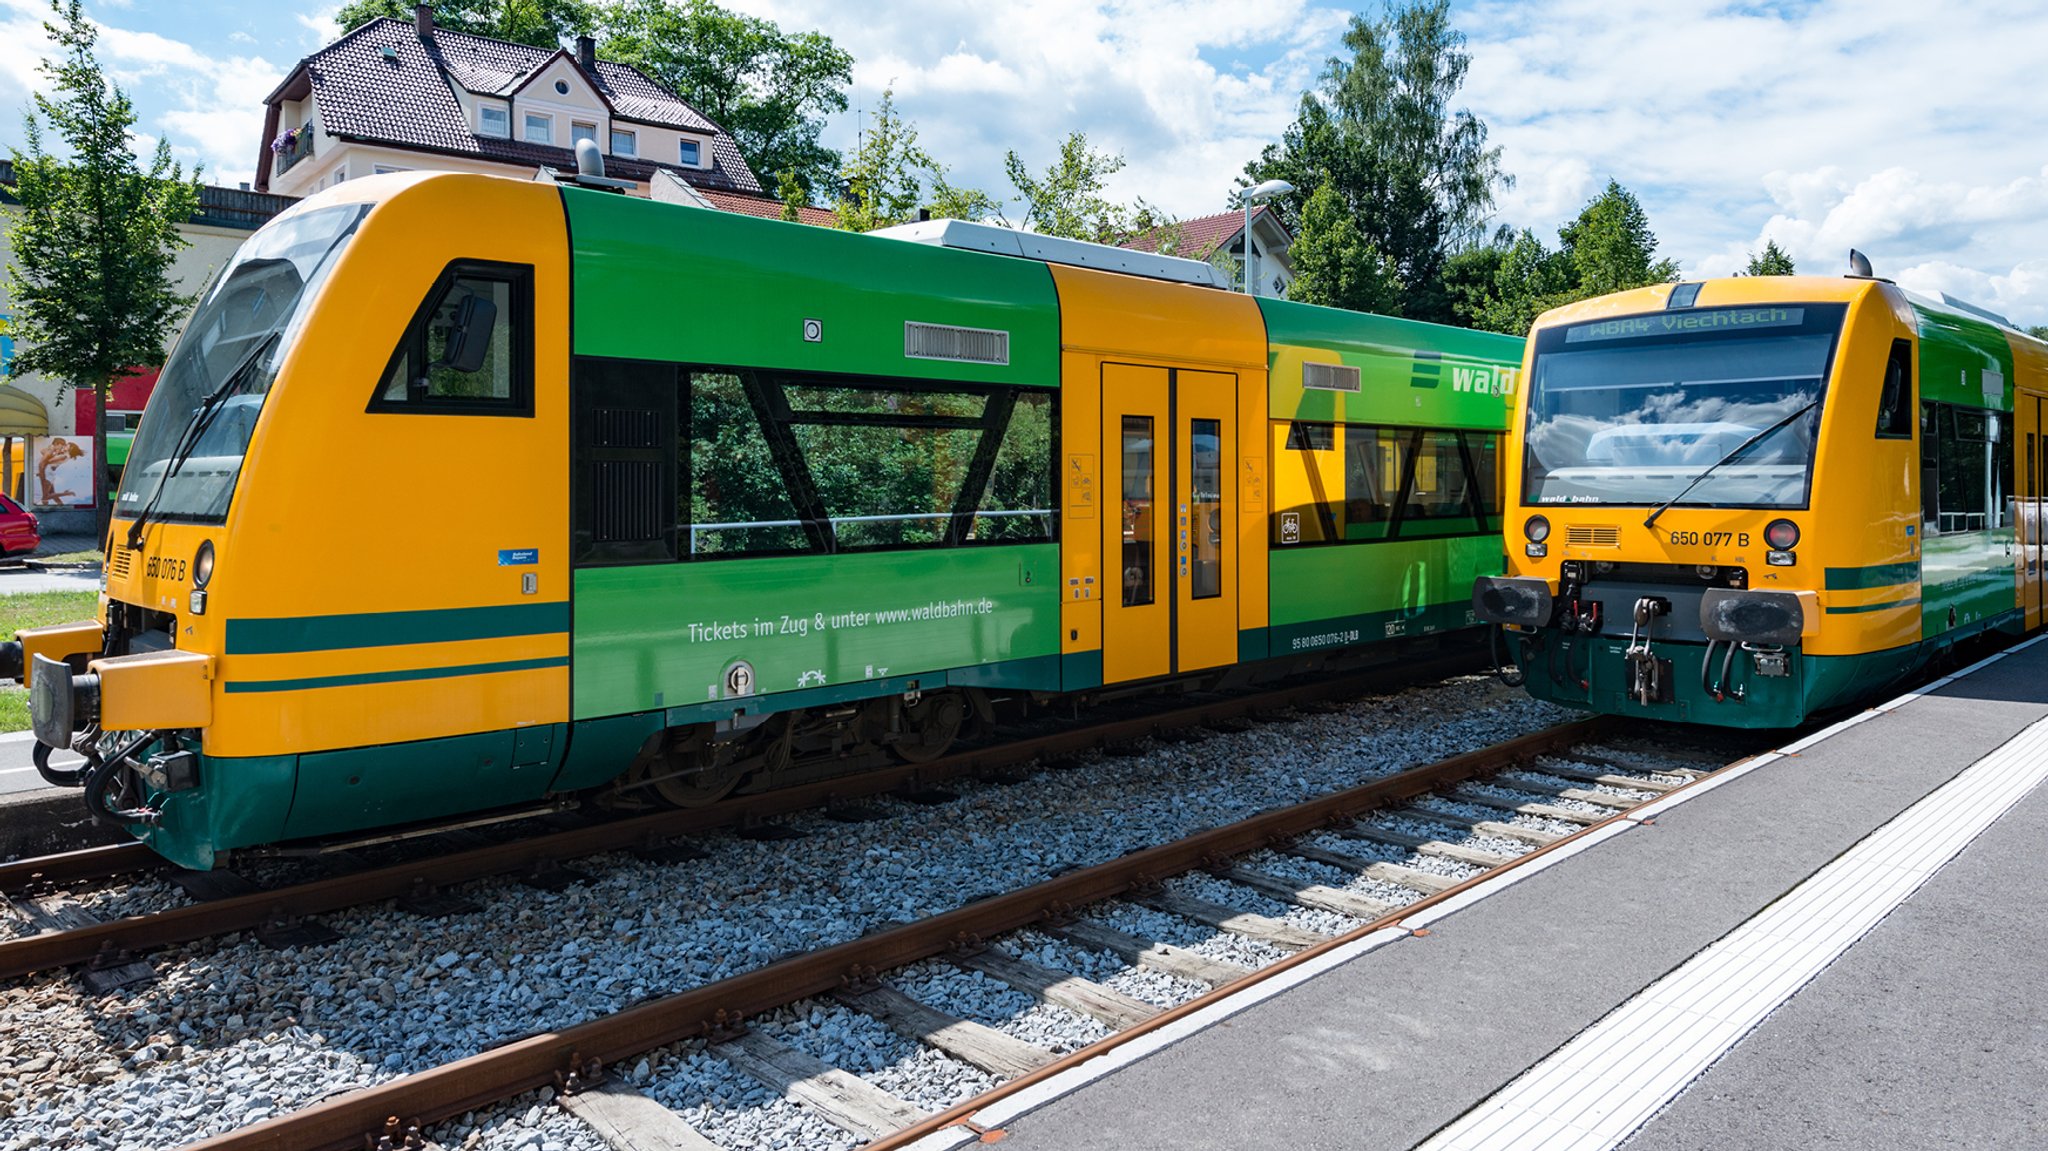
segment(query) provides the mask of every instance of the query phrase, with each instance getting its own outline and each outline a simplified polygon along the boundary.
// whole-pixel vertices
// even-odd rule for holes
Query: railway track
[[[558,1031],[537,1035],[202,1141],[207,1150],[426,1146],[437,1123],[544,1088],[603,1144],[622,1149],[717,1146],[681,1116],[614,1072],[672,1045],[687,1044],[758,1082],[849,1141],[880,1151],[956,1125],[973,1133],[972,1115],[989,1103],[1103,1053],[1556,847],[1709,774],[1723,761],[1699,752],[1629,753],[1587,750],[1613,728],[1591,719],[1563,725],[1205,831],[659,999]],[[975,1071],[992,1086],[948,1107],[922,1106],[777,1037],[760,1019],[792,1004],[841,1004]],[[1076,1051],[1051,1050],[905,993],[906,971],[948,965],[1094,1021],[1107,1034]],[[1172,1006],[1150,1001],[1031,957],[1031,942],[1049,939],[1103,953],[1198,990]],[[1112,901],[1254,941],[1274,958],[1254,968],[1105,923],[1096,911]],[[1190,890],[1227,883],[1254,905],[1273,901],[1342,916],[1339,930],[1318,931]]]
[[[0,901],[37,932],[0,941],[0,979],[23,977],[76,966],[89,990],[104,991],[149,978],[148,951],[251,930],[278,947],[332,939],[317,917],[389,899],[421,916],[438,917],[471,909],[445,889],[477,880],[514,876],[542,886],[574,882],[583,877],[563,866],[574,860],[621,850],[656,859],[688,859],[693,850],[680,838],[727,828],[764,827],[781,818],[896,793],[927,794],[949,780],[1010,770],[1034,762],[1235,721],[1254,715],[1381,691],[1421,678],[1473,671],[1476,654],[1454,651],[1412,666],[1382,667],[1318,682],[1299,683],[1094,722],[912,765],[743,796],[701,809],[662,811],[549,830],[535,816],[537,830],[502,842],[479,842],[479,835],[458,829],[443,837],[463,846],[381,866],[368,866],[344,851],[327,858],[319,878],[270,888],[231,870],[171,875],[196,901],[182,906],[103,920],[66,894],[70,887],[174,870],[142,844],[108,846],[0,864]]]

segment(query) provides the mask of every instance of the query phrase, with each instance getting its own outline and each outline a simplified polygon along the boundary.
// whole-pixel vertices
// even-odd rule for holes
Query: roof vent
[[[581,186],[622,192],[637,185],[635,181],[607,178],[603,155],[594,140],[585,138],[577,141],[575,147],[577,166],[575,171],[560,170],[558,174]]]
[[[1009,332],[914,322],[905,322],[905,357],[911,358],[1005,365],[1009,365]]]
[[[1322,363],[1304,363],[1302,384],[1305,389],[1348,392],[1355,393],[1360,391],[1361,373],[1359,367]]]
[[[1849,276],[1859,278],[1874,278],[1874,271],[1867,257],[1859,251],[1852,248],[1849,253],[1850,269]]]

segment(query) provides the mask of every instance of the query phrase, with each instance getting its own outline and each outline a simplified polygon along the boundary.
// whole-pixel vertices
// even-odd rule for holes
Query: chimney
[[[595,42],[592,36],[586,35],[579,35],[576,40],[577,58],[580,64],[586,72],[595,73]]]
[[[434,31],[434,22],[432,5],[424,3],[415,4],[414,8],[416,31],[423,40],[431,39]]]

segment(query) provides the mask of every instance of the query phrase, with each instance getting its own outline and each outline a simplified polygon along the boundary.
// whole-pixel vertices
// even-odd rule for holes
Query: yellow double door
[[[1237,377],[1228,373],[1105,363],[1102,368],[1103,539],[1103,681],[1110,684],[1229,664],[1237,655],[1239,560],[1236,535]]]

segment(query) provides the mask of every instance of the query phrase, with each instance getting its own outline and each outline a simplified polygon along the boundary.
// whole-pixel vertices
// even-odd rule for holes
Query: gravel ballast
[[[313,1102],[328,1094],[435,1066],[539,1031],[565,1028],[653,996],[670,994],[1002,891],[1560,722],[1565,712],[1470,678],[1190,743],[1152,743],[1140,755],[1097,756],[1013,786],[955,780],[956,801],[933,807],[874,800],[888,818],[851,826],[808,814],[786,821],[805,838],[764,843],[721,834],[701,840],[711,857],[667,866],[614,855],[577,862],[594,880],[552,894],[497,880],[458,888],[480,911],[425,921],[384,904],[329,916],[341,942],[276,953],[243,936],[202,942],[153,955],[160,981],[94,1000],[60,977],[0,988],[0,1113],[7,1117],[4,1149],[55,1146],[141,1148],[180,1143]],[[650,1062],[645,1089],[728,1146],[851,1146],[828,1127],[706,1053],[679,1048]],[[1063,1053],[1103,1037],[1106,1027],[949,964],[928,963],[888,975],[890,983],[930,1004]],[[973,1089],[975,1070],[847,1024],[823,1039],[798,1026],[788,1038],[872,1052],[859,1074],[931,1095],[921,1107]],[[1088,910],[1098,921],[1249,967],[1287,953],[1124,903]],[[1144,1001],[1170,1007],[1202,989],[1049,939],[1037,961],[1095,978]],[[532,1124],[508,1107],[444,1129],[456,1145],[583,1148],[550,1102]],[[1174,889],[1332,935],[1360,925],[1348,916],[1284,904],[1200,873],[1168,881]],[[1390,901],[1414,892],[1282,855],[1261,855],[1261,866]],[[1456,804],[1493,820],[1568,832],[1575,826]],[[147,906],[164,892],[102,896],[101,907]],[[1467,829],[1408,821],[1449,842],[1468,841]],[[23,1019],[34,1019],[41,1048],[14,1044]],[[1367,844],[1331,842],[1331,849],[1365,856]],[[1387,858],[1449,874],[1402,853]],[[1514,840],[1484,850],[1527,850]]]

